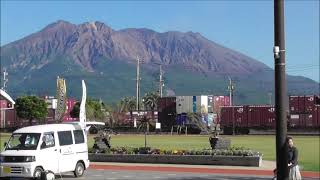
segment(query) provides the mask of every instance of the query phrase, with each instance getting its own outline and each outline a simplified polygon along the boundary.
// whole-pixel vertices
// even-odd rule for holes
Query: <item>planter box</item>
[[[262,157],[256,156],[222,156],[200,155],[123,155],[119,154],[119,155],[95,154],[89,154],[89,160],[93,162],[114,162],[137,163],[151,163],[174,164],[180,164],[203,165],[215,165],[238,166],[251,166],[260,167],[262,162]]]

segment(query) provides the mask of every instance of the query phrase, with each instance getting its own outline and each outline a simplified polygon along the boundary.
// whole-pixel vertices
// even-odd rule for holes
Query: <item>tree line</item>
[[[106,104],[100,100],[97,100],[89,98],[86,102],[86,116],[88,121],[99,121],[108,123],[111,127],[116,126],[119,119],[118,114],[128,112],[130,112],[130,117],[133,121],[133,113],[136,109],[136,97],[123,97],[117,104],[111,105]],[[47,104],[44,99],[36,96],[23,96],[17,98],[15,107],[18,118],[30,120],[29,121],[30,126],[35,119],[39,124],[46,123],[45,119],[47,118],[48,112]],[[145,94],[140,103],[140,108],[143,104],[144,109],[152,111],[152,120],[154,120],[154,111],[156,110],[159,97],[158,93],[154,92],[150,92]],[[80,109],[80,102],[77,102],[73,108],[70,112],[70,116],[74,118],[78,118]]]

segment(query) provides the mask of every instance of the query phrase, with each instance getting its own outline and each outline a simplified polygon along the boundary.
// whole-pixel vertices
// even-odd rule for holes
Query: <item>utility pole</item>
[[[163,75],[162,66],[160,63],[160,71],[159,86],[159,94],[162,99],[163,93],[163,84],[164,86],[163,82],[164,84]]]
[[[287,125],[285,101],[287,96],[286,91],[285,66],[285,40],[284,17],[284,0],[274,0],[274,48],[275,78],[275,100],[276,122],[276,157],[277,179],[287,180],[289,175],[288,171],[287,158],[287,147],[286,143],[287,129]]]
[[[140,109],[139,105],[140,107],[140,79],[141,81],[140,74],[140,63],[141,61],[138,57],[137,60],[137,70],[136,85],[136,110],[139,111]]]
[[[229,92],[230,106],[234,105],[233,104],[233,98],[234,88],[235,88],[231,78],[229,76],[229,84],[228,88]],[[235,122],[234,113],[234,109],[232,106],[232,117],[233,121],[232,125],[233,135],[235,135]]]

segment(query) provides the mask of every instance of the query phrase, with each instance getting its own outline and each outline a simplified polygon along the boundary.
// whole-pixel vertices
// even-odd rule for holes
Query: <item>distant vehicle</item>
[[[92,134],[96,134],[100,131],[98,130],[101,130],[105,128],[105,123],[101,122],[93,121],[88,121],[86,122],[86,126],[89,130],[89,133]]]
[[[41,125],[25,127],[17,130],[12,133],[12,135],[7,143],[5,143],[4,149],[0,154],[0,177],[19,177],[40,179],[42,171],[50,171],[56,174],[68,172],[73,172],[76,177],[81,177],[89,166],[87,142],[87,137],[83,128],[78,124],[48,124],[46,125]]]

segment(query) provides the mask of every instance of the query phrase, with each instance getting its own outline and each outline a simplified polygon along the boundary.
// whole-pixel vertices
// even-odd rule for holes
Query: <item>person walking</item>
[[[288,160],[289,176],[289,180],[301,180],[301,176],[298,164],[298,149],[294,146],[293,139],[292,137],[287,137],[288,153]]]

